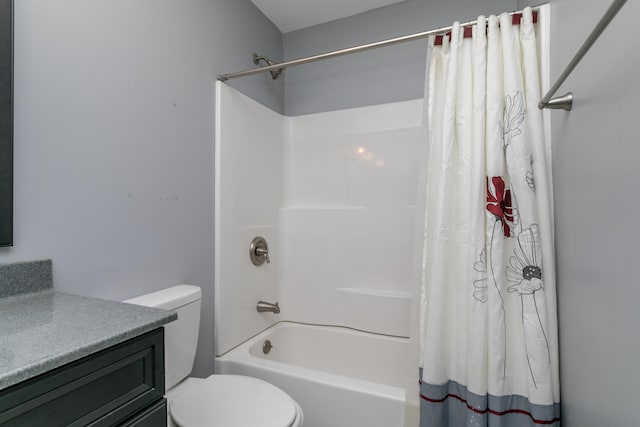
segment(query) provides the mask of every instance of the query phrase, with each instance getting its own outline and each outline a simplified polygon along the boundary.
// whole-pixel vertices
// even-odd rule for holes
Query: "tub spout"
[[[280,313],[280,309],[277,301],[275,304],[274,304],[263,301],[259,301],[257,304],[257,311],[260,312],[271,312],[275,314],[279,314]]]

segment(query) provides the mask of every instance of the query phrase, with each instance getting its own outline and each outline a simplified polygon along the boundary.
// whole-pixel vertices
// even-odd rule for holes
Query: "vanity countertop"
[[[67,294],[50,290],[0,298],[0,390],[36,376],[68,363],[155,329],[176,319],[178,315],[174,312],[123,303]]]

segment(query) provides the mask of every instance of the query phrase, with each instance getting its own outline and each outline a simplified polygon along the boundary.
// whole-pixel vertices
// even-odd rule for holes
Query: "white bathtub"
[[[409,339],[371,334],[338,327],[304,325],[290,322],[281,322],[225,354],[215,359],[215,372],[223,374],[241,374],[261,378],[285,390],[302,406],[304,413],[304,427],[400,427],[417,425],[417,369],[411,361]],[[273,346],[269,354],[263,354],[263,343],[268,339]]]

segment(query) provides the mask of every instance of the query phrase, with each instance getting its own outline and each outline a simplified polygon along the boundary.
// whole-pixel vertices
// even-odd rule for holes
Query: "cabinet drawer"
[[[95,426],[108,426],[117,424],[154,402],[162,398],[164,391],[164,366],[163,329],[159,328],[153,331],[46,373],[0,392],[0,426],[70,426],[77,427],[91,424]]]
[[[133,417],[120,425],[120,427],[167,427],[167,412],[166,399],[163,400]]]

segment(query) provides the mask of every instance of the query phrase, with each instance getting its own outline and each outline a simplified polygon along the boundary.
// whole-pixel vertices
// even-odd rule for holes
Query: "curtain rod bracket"
[[[564,95],[555,97],[551,99],[546,103],[542,101],[538,104],[538,108],[542,110],[542,109],[546,108],[551,109],[562,109],[566,111],[571,111],[573,102],[573,96],[571,92]]]
[[[551,99],[555,93],[595,42],[626,2],[628,0],[614,0],[596,26],[584,42],[551,88],[538,104],[540,109],[549,108],[571,110],[571,104],[572,98],[570,93],[563,96]],[[568,96],[570,96],[569,100],[564,99]],[[554,101],[556,106],[551,106]],[[567,101],[569,107],[567,109]]]

